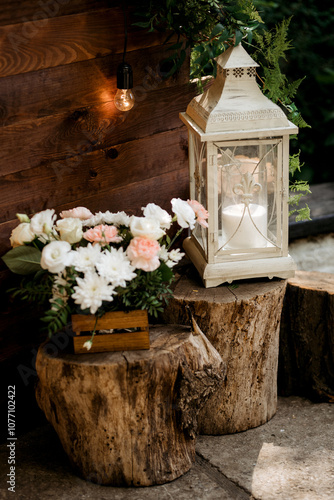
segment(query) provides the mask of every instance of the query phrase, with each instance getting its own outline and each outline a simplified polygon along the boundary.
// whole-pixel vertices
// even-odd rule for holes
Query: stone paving
[[[0,499],[45,500],[77,500],[81,499],[108,500],[241,500],[245,499],[262,500],[334,500],[334,405],[325,403],[315,404],[299,397],[279,398],[277,413],[269,422],[259,427],[238,434],[219,436],[199,436],[197,440],[197,459],[191,470],[183,476],[168,484],[143,488],[120,488],[101,486],[84,481],[75,475],[60,445],[56,434],[48,424],[18,438],[16,450],[16,479],[15,494],[8,491],[6,482],[8,449],[6,444],[0,445],[1,474]]]

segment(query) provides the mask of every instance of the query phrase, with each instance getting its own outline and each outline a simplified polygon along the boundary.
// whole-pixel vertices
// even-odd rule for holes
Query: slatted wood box
[[[85,353],[92,353],[113,351],[142,350],[150,348],[148,315],[146,309],[128,312],[118,311],[107,313],[96,322],[96,317],[92,315],[72,315],[72,328],[76,335],[73,338],[74,354]],[[114,329],[118,330],[127,329],[136,329],[136,331],[113,333],[95,334],[92,346],[89,351],[84,347],[84,343],[90,340],[92,334],[82,334],[82,332],[92,332],[95,326],[96,331]]]

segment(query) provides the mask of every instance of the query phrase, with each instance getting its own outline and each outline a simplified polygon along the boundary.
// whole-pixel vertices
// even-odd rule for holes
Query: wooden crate
[[[146,310],[139,310],[127,312],[118,311],[106,313],[103,317],[99,318],[96,325],[96,317],[92,315],[72,315],[72,328],[76,335],[73,339],[74,350],[74,354],[90,352],[88,353],[130,350],[150,349],[148,316]],[[115,329],[123,329],[138,328],[139,330],[132,332],[128,332],[104,334],[95,334],[92,346],[89,351],[84,347],[84,343],[91,339],[91,335],[81,335],[81,332],[92,332],[96,326],[96,331],[100,330]]]

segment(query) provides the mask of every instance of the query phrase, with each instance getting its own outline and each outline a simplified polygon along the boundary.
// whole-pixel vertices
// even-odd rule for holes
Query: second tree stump
[[[277,406],[277,376],[280,318],[286,286],[286,280],[240,282],[237,288],[224,286],[206,289],[193,277],[182,276],[174,288],[174,295],[164,313],[165,322],[189,324],[188,309],[203,332],[220,354],[227,368],[227,376],[222,386],[207,401],[199,416],[199,432],[203,434],[211,434],[215,435],[239,432],[261,425],[274,416]]]

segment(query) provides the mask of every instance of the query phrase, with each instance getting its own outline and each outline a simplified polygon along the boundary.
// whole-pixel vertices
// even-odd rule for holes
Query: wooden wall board
[[[66,15],[74,14],[110,7],[110,3],[116,3],[109,0],[44,0],[0,0],[0,26],[5,25],[25,22],[28,21],[39,21],[48,18],[58,17]]]
[[[110,8],[68,16],[49,18],[39,27],[30,22],[9,25],[0,27],[0,77],[44,69],[100,57],[110,54],[123,53],[124,37],[124,22],[122,10]],[[142,28],[130,27],[128,34],[127,53],[163,43],[166,38],[166,34],[149,34]]]
[[[5,149],[0,149],[1,174],[6,181],[5,176],[22,172],[23,178],[27,175],[23,171],[39,167],[44,168],[57,168],[58,162],[66,160],[67,164],[76,163],[81,156],[89,152],[105,150],[126,141],[144,138],[148,135],[152,135],[164,130],[172,130],[183,126],[179,118],[179,109],[185,109],[187,100],[193,95],[192,88],[186,84],[165,89],[152,90],[143,101],[139,102],[132,111],[126,114],[116,110],[112,101],[78,111],[21,122],[0,129],[0,143],[6,145]]]
[[[39,211],[48,208],[55,208],[60,205],[78,205],[78,201],[88,197],[96,198],[98,204],[103,197],[103,193],[109,193],[108,198],[116,196],[117,192],[122,191],[121,202],[125,192],[129,189],[132,184],[136,184],[138,195],[133,192],[128,196],[133,204],[138,201],[142,207],[142,198],[152,194],[157,204],[163,195],[162,191],[166,189],[169,197],[173,197],[175,192],[179,191],[179,184],[173,185],[173,180],[168,186],[161,184],[161,177],[178,172],[186,181],[188,186],[188,169],[184,167],[187,156],[187,137],[186,132],[183,128],[157,134],[116,146],[118,157],[114,159],[108,159],[103,152],[95,152],[79,157],[80,163],[59,162],[54,168],[48,168],[41,166],[2,177],[0,185],[0,223],[13,220],[17,212],[33,214],[37,206]],[[155,186],[151,191],[144,186],[146,181],[152,181]],[[105,210],[116,210],[115,203],[110,203]],[[2,225],[2,235],[7,232],[7,239],[10,235]],[[95,205],[87,208],[98,210],[103,210]],[[0,245],[4,244],[1,237]]]
[[[69,114],[79,109],[106,104],[112,100],[116,91],[116,77],[117,67],[122,59],[122,54],[114,54],[103,57],[68,65],[65,70],[63,66],[0,78],[0,128],[20,122],[64,113]],[[187,63],[182,67],[176,78],[163,79],[163,59],[168,53],[167,48],[162,51],[160,45],[136,51],[136,55],[131,62],[134,78],[134,92],[137,99],[136,108],[140,107],[151,95],[152,91],[163,90],[183,86],[183,92],[188,95],[189,69]],[[167,92],[165,101],[169,95],[169,105],[173,102],[174,96]],[[191,85],[192,92],[196,92],[195,85]],[[164,100],[159,107],[163,108]],[[145,108],[141,115],[145,116]],[[160,102],[161,96],[156,97]],[[112,107],[113,115],[116,110]]]

